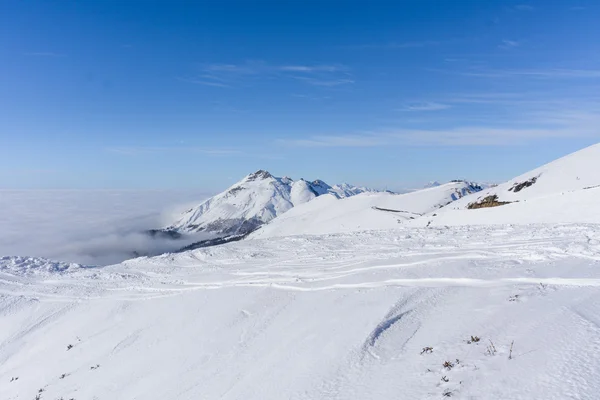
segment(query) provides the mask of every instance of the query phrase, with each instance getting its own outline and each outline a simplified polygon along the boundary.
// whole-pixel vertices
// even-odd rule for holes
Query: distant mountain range
[[[401,194],[377,191],[345,184],[331,186],[320,180],[311,181],[275,177],[263,169],[252,173],[225,191],[186,211],[174,223],[158,231],[174,237],[200,232],[204,234],[203,241],[186,248],[205,247],[247,237],[256,238],[304,234],[329,234],[367,230],[390,229],[400,224],[418,227],[507,223],[584,222],[596,219],[598,190],[600,190],[600,176],[595,168],[600,159],[600,145],[595,145],[562,158],[498,185],[482,185],[462,180],[454,180],[448,183],[430,182],[426,188]]]
[[[247,176],[223,192],[186,211],[172,224],[164,228],[163,232],[170,232],[174,235],[185,233],[204,232],[213,234],[213,239],[229,236],[244,235],[253,231],[263,224],[268,222],[296,206],[309,202],[319,196],[330,195],[336,198],[344,198],[367,192],[375,192],[371,189],[345,184],[331,186],[321,180],[307,181],[303,179],[295,180],[288,177],[275,177],[265,170],[259,170]]]

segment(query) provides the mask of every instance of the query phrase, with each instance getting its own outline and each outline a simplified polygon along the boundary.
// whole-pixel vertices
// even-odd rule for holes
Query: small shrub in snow
[[[508,359],[511,360],[512,360],[512,356],[514,341],[512,341],[511,344],[510,348],[509,355]]]
[[[73,348],[74,346],[71,344],[70,343],[67,347],[67,351]]]
[[[451,370],[455,365],[455,364],[449,361],[445,361],[443,365],[443,367],[447,369],[447,370]]]
[[[13,382],[19,379],[19,377],[12,377],[10,381],[11,382]]]
[[[63,379],[67,377],[69,374],[63,373],[59,378],[59,379]]]
[[[517,294],[518,295],[514,295],[509,297],[509,301],[514,302],[514,301],[518,301],[519,299],[519,295]]]
[[[442,393],[443,397],[450,397],[452,396],[452,392],[450,390],[446,390]]]
[[[477,343],[480,341],[480,337],[476,336],[472,336],[471,335],[470,340],[467,341],[468,344]]]
[[[93,370],[97,369],[101,366],[98,364],[94,365],[96,366],[91,366],[90,369]]]
[[[490,339],[490,344],[487,346],[486,353],[491,356],[494,356],[497,352],[497,348],[496,350],[495,346],[491,340]]]
[[[420,354],[423,355],[421,354],[425,354],[432,353],[433,352],[433,348],[431,347],[424,347],[421,352]]]
[[[449,383],[449,379],[445,376],[444,376],[440,379],[443,381],[447,383],[448,381]]]

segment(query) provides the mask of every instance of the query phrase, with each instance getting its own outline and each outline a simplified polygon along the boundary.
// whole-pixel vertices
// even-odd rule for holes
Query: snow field
[[[555,225],[402,229],[384,231],[250,240],[173,255],[137,259],[105,268],[45,268],[42,260],[35,260],[35,269],[2,258],[0,266],[0,399],[33,399],[40,388],[42,399],[70,398],[81,399],[438,399],[448,393],[458,399],[594,399],[598,391],[600,352],[600,230],[596,225]],[[471,336],[480,336],[481,342],[467,344]],[[493,355],[486,352],[491,340],[496,350]],[[421,354],[424,347],[433,347],[432,353]],[[449,369],[442,367],[447,360],[454,365]],[[512,360],[507,359],[513,342]]]

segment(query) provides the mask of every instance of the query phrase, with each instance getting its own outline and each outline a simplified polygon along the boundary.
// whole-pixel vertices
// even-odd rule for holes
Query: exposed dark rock
[[[248,234],[255,230],[263,224],[263,221],[257,218],[244,219],[240,218],[236,219],[218,220],[197,228],[197,231],[216,232],[225,236],[242,235]]]
[[[516,183],[508,190],[513,192],[516,193],[526,188],[531,186],[536,183],[538,177],[534,177],[526,181],[518,183]]]
[[[489,195],[477,202],[471,203],[466,207],[469,209],[474,209],[494,207],[505,205],[510,203],[512,202],[499,201],[497,195]]]
[[[272,175],[267,171],[263,170],[259,170],[251,174],[247,177],[247,181],[253,181],[259,179],[265,179],[272,178]]]
[[[238,193],[244,190],[245,188],[238,186],[229,190],[227,194],[228,196],[237,194]]]
[[[220,238],[213,239],[200,241],[189,245],[182,248],[177,251],[182,252],[196,249],[201,248],[215,246],[225,244],[231,242],[239,241],[245,238],[249,234],[245,234],[241,235],[237,235]]]

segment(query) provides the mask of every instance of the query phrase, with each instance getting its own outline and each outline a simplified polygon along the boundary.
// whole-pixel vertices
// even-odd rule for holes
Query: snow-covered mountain
[[[456,181],[404,194],[382,193],[364,193],[341,199],[334,196],[322,196],[309,203],[300,205],[279,217],[252,234],[250,238],[260,238],[304,234],[317,234],[351,232],[356,231],[394,228],[404,221],[418,218],[423,214],[436,210],[452,202],[482,190],[477,184],[465,181]]]
[[[600,151],[600,143],[563,157],[496,186],[487,188],[473,195],[468,196],[437,212],[435,216],[425,216],[419,221],[414,222],[418,225],[461,225],[541,223],[600,222]]]
[[[429,188],[436,187],[441,185],[441,183],[437,181],[431,181],[429,182],[422,187],[426,189]]]
[[[361,188],[346,184],[331,186],[319,179],[311,182],[301,179],[295,181],[287,177],[275,177],[263,169],[249,175],[223,192],[207,200],[201,204],[184,212],[176,222],[166,228],[166,230],[190,233],[199,231],[214,233],[215,237],[246,234],[254,230],[261,225],[268,222],[296,206],[309,202],[319,196],[328,195],[338,198],[343,198],[370,191],[366,188]]]

